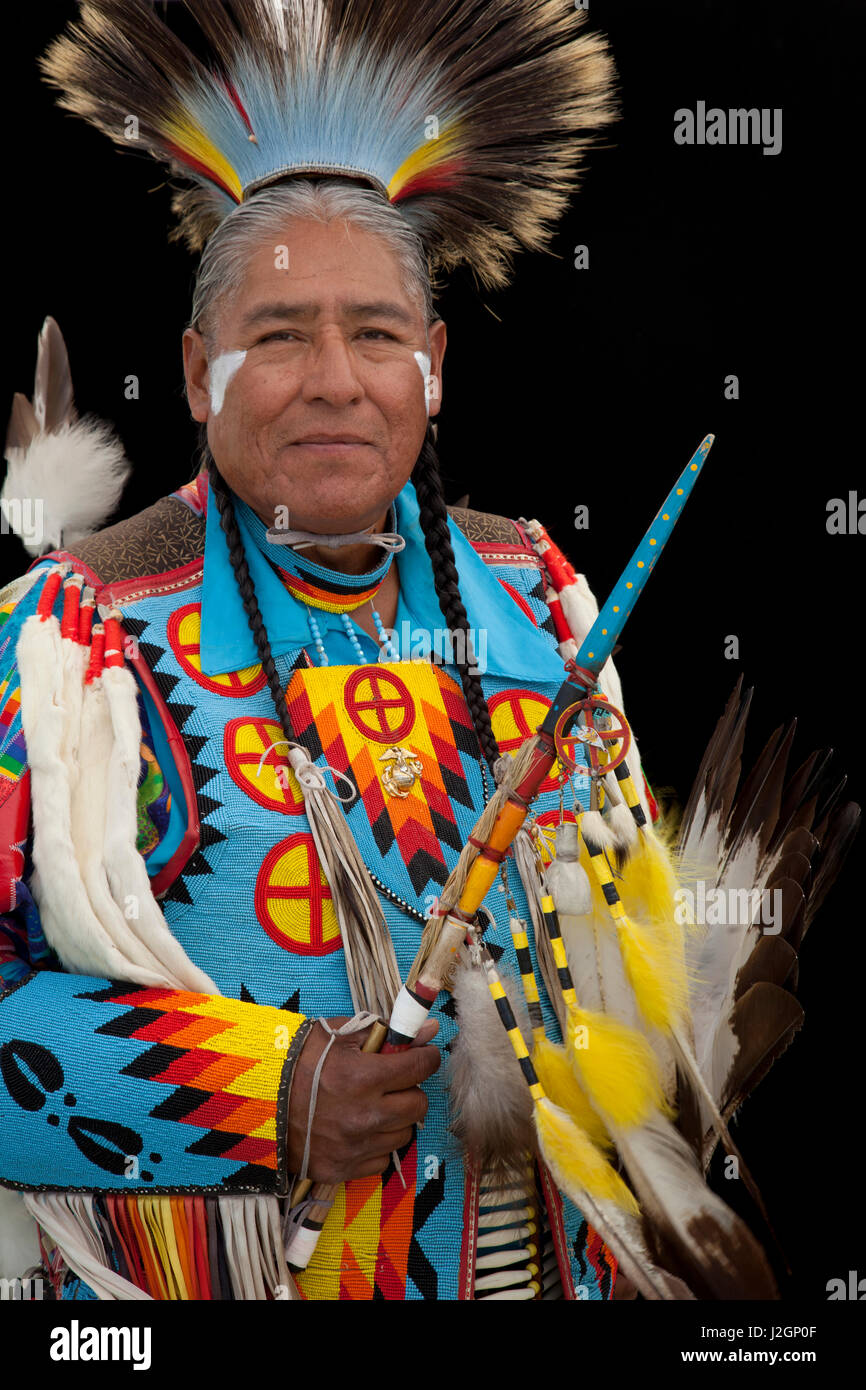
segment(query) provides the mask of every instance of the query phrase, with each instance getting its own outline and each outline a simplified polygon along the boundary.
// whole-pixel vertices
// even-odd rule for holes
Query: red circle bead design
[[[304,798],[294,773],[287,763],[283,730],[275,720],[241,717],[227,721],[224,732],[224,754],[226,767],[234,783],[250,798],[265,809],[291,816],[304,815]]]
[[[269,937],[284,950],[300,955],[323,956],[341,948],[341,936],[330,889],[326,883],[311,834],[297,833],[279,842],[265,856],[256,879],[255,908],[257,919]]]
[[[525,688],[515,688],[498,692],[491,696],[488,701],[493,730],[501,752],[514,754],[527,737],[533,734],[546,715],[551,703],[548,699],[536,692]],[[540,785],[539,794],[558,790],[559,784],[555,776],[551,775]]]
[[[415,723],[415,705],[409,690],[399,677],[377,666],[364,666],[354,671],[345,683],[343,699],[346,711],[353,725],[363,737],[387,746],[398,744],[408,735]]]
[[[202,674],[200,654],[201,606],[195,603],[185,605],[178,609],[170,616],[167,628],[167,640],[178,662],[185,673],[204,689],[227,697],[244,698],[260,692],[267,682],[261,663],[236,671],[209,677]]]

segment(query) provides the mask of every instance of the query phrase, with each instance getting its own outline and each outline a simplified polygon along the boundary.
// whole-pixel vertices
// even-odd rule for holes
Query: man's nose
[[[324,400],[336,406],[344,406],[355,402],[363,396],[363,388],[358,376],[350,346],[340,333],[328,333],[322,335],[314,344],[306,364],[303,386],[303,396],[306,401]]]

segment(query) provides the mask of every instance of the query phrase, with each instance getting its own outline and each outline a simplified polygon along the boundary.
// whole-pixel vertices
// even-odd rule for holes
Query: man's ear
[[[208,359],[203,337],[196,329],[187,328],[183,335],[183,356],[187,395],[192,417],[199,422],[205,422],[209,419],[210,405]]]
[[[430,377],[435,380],[435,388],[431,390],[429,402],[429,414],[431,418],[437,415],[441,407],[443,383],[442,370],[447,338],[447,330],[444,321],[438,319],[429,327],[430,363]]]

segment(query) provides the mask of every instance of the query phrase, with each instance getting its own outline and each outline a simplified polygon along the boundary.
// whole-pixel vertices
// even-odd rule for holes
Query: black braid
[[[250,627],[253,633],[261,664],[267,679],[270,691],[285,739],[291,743],[296,741],[286,702],[285,693],[275,665],[267,632],[260,610],[235,515],[231,494],[212,457],[208,456],[207,462],[210,484],[220,515],[220,523],[228,543],[230,561]]]
[[[419,503],[420,522],[433,568],[434,583],[441,610],[450,633],[462,632],[464,636],[464,660],[456,663],[459,672],[467,705],[485,758],[492,769],[501,754],[493,731],[489,710],[478,674],[468,669],[474,665],[467,614],[459,592],[458,577],[448,523],[448,517],[431,430],[428,426],[427,434],[412,475]]]

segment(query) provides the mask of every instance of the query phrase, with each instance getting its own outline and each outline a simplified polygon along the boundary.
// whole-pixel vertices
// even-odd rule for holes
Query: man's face
[[[252,254],[240,292],[219,303],[211,330],[216,339],[209,361],[201,335],[189,329],[184,336],[184,360],[189,400],[194,419],[207,422],[209,444],[219,470],[231,488],[271,525],[278,507],[288,507],[290,528],[325,533],[349,532],[380,524],[391,501],[406,483],[421,447],[427,422],[424,371],[415,356],[430,353],[430,375],[436,378],[428,413],[438,414],[446,327],[438,320],[427,335],[423,309],[403,290],[399,265],[385,241],[341,220],[327,224],[293,218],[281,234],[288,256],[269,241]]]

